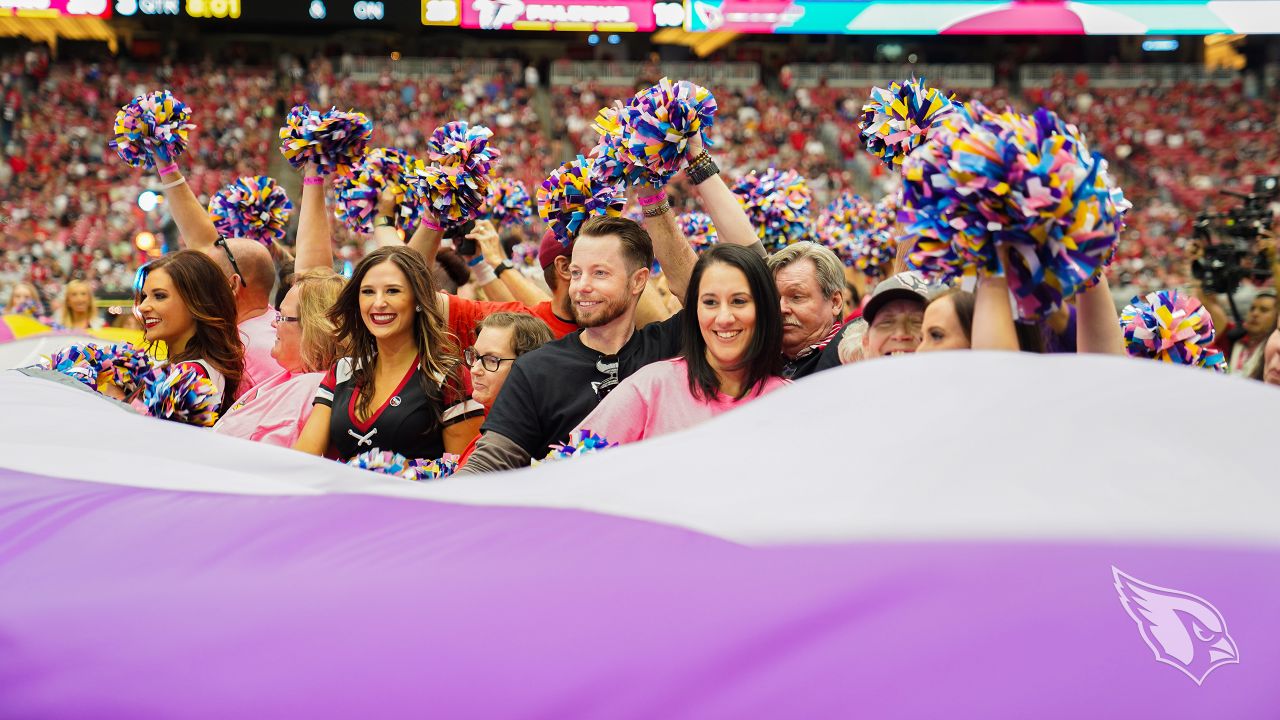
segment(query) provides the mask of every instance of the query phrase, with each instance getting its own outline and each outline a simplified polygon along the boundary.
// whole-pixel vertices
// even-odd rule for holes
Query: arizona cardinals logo
[[[1157,661],[1178,668],[1200,685],[1210,672],[1223,665],[1240,663],[1236,644],[1227,631],[1225,621],[1217,609],[1204,599],[1189,593],[1144,583],[1113,567],[1113,575],[1122,605],[1137,625],[1144,640],[1154,653]]]
[[[479,23],[482,29],[501,29],[514,23],[524,14],[525,6],[521,0],[474,0],[473,7],[479,14]]]

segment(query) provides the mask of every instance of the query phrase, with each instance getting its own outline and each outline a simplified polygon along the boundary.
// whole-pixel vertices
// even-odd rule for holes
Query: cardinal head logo
[[[519,20],[525,10],[525,4],[520,0],[476,0],[472,6],[479,14],[479,23],[482,29],[501,29]]]
[[[1136,623],[1143,639],[1153,652],[1157,661],[1175,667],[1200,685],[1212,671],[1224,665],[1239,663],[1239,653],[1235,642],[1228,632],[1224,618],[1212,604],[1196,595],[1139,581],[1113,566],[1113,575],[1122,606]]]

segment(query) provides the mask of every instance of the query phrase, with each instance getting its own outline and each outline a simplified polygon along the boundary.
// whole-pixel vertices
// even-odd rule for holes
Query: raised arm
[[[658,200],[666,192],[649,188],[643,188],[635,192],[636,199],[643,209],[644,216],[643,223],[652,240],[655,253],[672,294],[683,300],[687,285],[697,260],[696,254],[678,227],[675,215],[666,199]],[[655,289],[651,294],[650,303],[661,303]]]
[[[1098,283],[1079,295],[1076,300],[1077,314],[1077,352],[1107,354],[1125,355],[1124,336],[1119,323],[1119,317],[1105,274]]]
[[[189,249],[205,251],[213,247],[219,236],[207,209],[202,206],[179,169],[176,161],[159,168],[163,190],[170,214],[177,226],[182,244]]]
[[[296,242],[295,272],[301,273],[311,269],[320,268],[332,269],[334,264],[334,255],[331,230],[325,195],[325,178],[316,168],[313,162],[305,165]]]
[[[1018,351],[1020,347],[1014,322],[1008,284],[1006,278],[986,276],[979,279],[975,293],[975,304],[971,340],[972,350],[999,350]]]
[[[509,261],[496,228],[487,220],[480,220],[468,237],[476,241],[486,265],[491,268],[499,283],[480,285],[491,300],[501,300],[497,292],[499,285],[509,295],[510,299],[530,307],[552,300],[551,296],[526,278],[518,269],[508,266],[499,273],[499,268]]]

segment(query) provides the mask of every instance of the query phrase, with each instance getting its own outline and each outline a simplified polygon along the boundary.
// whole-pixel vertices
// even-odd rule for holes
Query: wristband
[[[172,163],[164,167],[159,170],[159,174],[162,176],[178,172],[178,167],[177,163]]]
[[[468,266],[474,268],[485,260],[482,255],[476,255],[466,262]]]
[[[667,195],[664,189],[657,194],[649,196],[642,196],[638,198],[639,204],[643,207],[659,204],[667,199]]]
[[[161,187],[163,189],[171,189],[185,183],[186,181],[185,177],[180,176],[178,179],[168,182],[162,184]]]
[[[645,208],[642,211],[645,218],[654,218],[670,212],[671,207],[668,201],[664,198],[660,203],[653,207]]]
[[[712,176],[719,174],[720,169],[705,150],[691,162],[690,162],[686,169],[686,175],[692,184],[696,186],[704,182]]]
[[[513,262],[504,259],[494,270],[495,277],[500,278],[503,273],[514,268]]]
[[[493,267],[486,262],[483,262],[483,257],[478,257],[481,263],[472,266],[472,273],[478,286],[483,286],[498,280]]]
[[[306,186],[318,185],[322,185],[324,181],[324,177],[316,175],[318,176],[308,176],[303,179],[303,185]]]
[[[443,230],[443,228],[433,220],[428,218],[424,218],[419,222],[422,226],[429,230],[438,232]]]
[[[392,218],[385,216],[376,216],[373,223],[375,228],[382,227],[394,227],[394,222]]]

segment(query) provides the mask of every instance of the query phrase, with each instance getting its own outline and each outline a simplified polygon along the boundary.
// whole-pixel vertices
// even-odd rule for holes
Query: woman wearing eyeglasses
[[[196,251],[183,250],[162,257],[140,268],[135,283],[135,313],[144,326],[145,339],[152,346],[162,342],[166,345],[168,363],[183,364],[212,381],[222,397],[218,405],[219,412],[235,397],[244,371],[243,347],[237,330],[235,300],[220,269],[207,255]]]
[[[471,373],[474,399],[484,406],[486,412],[491,408],[510,372],[512,365],[517,358],[553,340],[553,335],[547,324],[537,317],[520,313],[501,312],[485,317],[477,327],[478,334],[474,346],[464,351],[464,360]],[[479,438],[478,433],[461,457],[460,463],[466,461]]]
[[[280,304],[280,310],[271,312],[277,337],[270,353],[282,371],[248,390],[213,427],[217,433],[284,447],[293,447],[311,413],[315,396],[326,370],[347,353],[326,313],[336,302],[346,280],[328,269],[314,269],[298,275]]]
[[[485,409],[472,398],[471,379],[438,305],[433,300],[436,290],[421,254],[401,246],[380,248],[362,259],[328,314],[339,335],[349,346],[350,354],[333,365],[317,389],[313,411],[294,447],[302,451],[345,461],[372,450],[397,453],[409,459],[434,460],[446,453],[460,454],[479,430]]]

